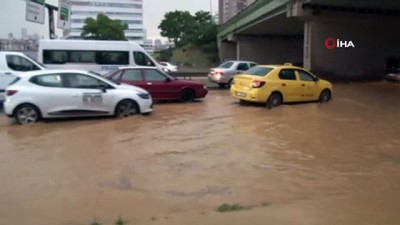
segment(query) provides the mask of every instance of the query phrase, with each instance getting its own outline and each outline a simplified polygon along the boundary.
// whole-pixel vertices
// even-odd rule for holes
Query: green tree
[[[161,36],[166,37],[175,44],[176,47],[184,46],[184,45],[188,44],[189,40],[190,32],[192,32],[192,26],[194,22],[194,17],[187,11],[172,11],[174,12],[169,12],[165,14],[163,19],[158,27],[161,31]]]
[[[169,40],[174,42],[176,47],[179,48],[190,45],[194,47],[199,47],[203,52],[207,54],[210,61],[213,62],[218,62],[218,56],[217,37],[218,27],[214,19],[210,13],[205,11],[199,11],[192,15],[186,11],[174,11],[172,12],[166,13],[164,18],[159,26],[159,28],[163,37],[167,37]]]
[[[103,40],[126,40],[124,30],[128,29],[128,25],[119,20],[112,20],[107,16],[103,14],[98,14],[96,19],[88,18],[85,20],[85,24],[82,30],[81,37],[86,39]]]

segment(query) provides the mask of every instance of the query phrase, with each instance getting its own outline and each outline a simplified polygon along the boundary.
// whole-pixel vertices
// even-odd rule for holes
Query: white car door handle
[[[152,85],[152,83],[150,82],[148,82],[147,85]]]
[[[3,74],[8,75],[14,75],[10,72],[6,72]]]

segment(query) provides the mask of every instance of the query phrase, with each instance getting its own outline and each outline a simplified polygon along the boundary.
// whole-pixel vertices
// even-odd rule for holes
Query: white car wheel
[[[31,124],[35,123],[39,120],[40,116],[40,114],[38,110],[34,105],[28,104],[24,104],[22,105],[17,107],[15,111],[14,112],[14,117],[17,123],[23,125],[27,124]]]
[[[117,104],[115,111],[115,116],[119,118],[126,117],[139,113],[139,109],[136,102],[126,99],[128,100],[123,100]]]

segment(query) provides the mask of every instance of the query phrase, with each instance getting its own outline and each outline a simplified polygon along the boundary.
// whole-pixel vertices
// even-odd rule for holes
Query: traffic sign
[[[44,24],[45,22],[45,0],[26,0],[26,21],[35,22],[35,23]]]
[[[58,15],[57,27],[61,29],[65,30],[70,28],[70,17],[71,13],[69,2],[69,0],[59,0]]]

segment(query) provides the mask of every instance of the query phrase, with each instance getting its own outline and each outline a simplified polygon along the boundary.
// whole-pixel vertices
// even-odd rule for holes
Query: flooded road
[[[240,106],[235,99],[230,98],[227,90],[213,90],[205,101],[191,104],[156,104],[154,113],[149,116],[137,116],[125,119],[70,120],[43,122],[31,127],[13,126],[6,117],[0,117],[0,224],[36,225],[88,225],[95,218],[103,224],[112,224],[120,216],[131,224],[186,225],[190,224],[225,225],[292,225],[400,225],[400,85],[385,83],[336,85],[333,101],[327,104],[312,103],[287,105],[271,110],[252,105]],[[221,213],[214,210],[223,203],[251,206],[249,210]]]

